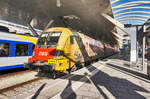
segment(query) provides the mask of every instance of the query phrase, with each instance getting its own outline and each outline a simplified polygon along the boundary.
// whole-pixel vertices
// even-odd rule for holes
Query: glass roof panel
[[[150,17],[150,0],[109,0],[111,1],[112,9],[114,16],[114,18],[123,24],[128,24],[126,23],[131,24],[142,24],[146,22]]]

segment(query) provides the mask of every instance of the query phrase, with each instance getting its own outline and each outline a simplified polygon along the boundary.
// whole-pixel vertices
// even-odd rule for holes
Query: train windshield
[[[60,36],[61,34],[61,32],[44,32],[46,33],[41,33],[43,34],[39,37],[37,45],[42,45],[50,47],[56,47],[57,44]]]

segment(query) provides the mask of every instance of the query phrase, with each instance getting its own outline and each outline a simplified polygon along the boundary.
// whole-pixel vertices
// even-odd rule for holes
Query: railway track
[[[37,75],[37,72],[32,71],[28,70],[25,71],[17,72],[6,74],[0,76],[0,99],[6,98],[7,99],[11,97],[14,97],[20,94],[23,94],[24,92],[28,92],[28,91],[37,87],[38,86],[39,86],[45,82],[50,81],[50,82],[52,81],[56,81],[53,79],[43,79],[44,77],[48,78],[47,77],[51,78],[45,74],[46,75],[41,74],[40,76],[38,75],[39,76],[34,76]],[[65,77],[67,78],[68,75],[65,75],[65,76],[62,74],[57,76],[59,77],[57,78],[62,77],[64,76]]]
[[[5,88],[1,89],[0,92],[0,99],[1,99],[1,96],[6,97],[8,97],[5,99],[12,98],[13,97],[14,99],[14,97],[20,95],[25,93],[23,92],[28,92],[28,94],[31,89],[33,89],[31,90],[35,89],[43,84],[47,82],[51,82],[53,84],[57,83],[59,78],[55,80],[53,79],[43,79],[43,77],[41,78],[35,78],[28,81],[22,82],[24,83],[19,83],[15,85]],[[61,77],[61,79],[68,79],[72,77],[72,75],[64,75],[66,76],[63,75],[59,77]]]
[[[34,79],[38,77],[35,77],[36,72],[30,71],[31,70],[26,70],[24,71],[20,71],[12,73],[11,73],[0,75],[0,83],[1,81],[0,86],[0,94],[3,90],[4,92],[4,88],[6,91],[6,89],[10,89],[11,87],[12,86],[13,86],[26,82]]]
[[[1,89],[0,92],[0,93],[4,93],[8,91],[12,90],[21,86],[23,86],[27,84],[29,84],[33,82],[35,82],[42,79],[43,78],[36,78],[25,82],[14,85],[6,88]]]
[[[30,89],[27,89],[28,86],[33,83],[36,85],[38,84],[33,82],[37,82],[43,79],[41,78],[35,77],[36,74],[37,73],[29,70],[25,70],[27,71],[14,72],[14,73],[5,74],[0,76],[0,99],[3,99],[5,97],[13,97],[14,95],[21,94],[21,90],[23,92],[28,90]]]

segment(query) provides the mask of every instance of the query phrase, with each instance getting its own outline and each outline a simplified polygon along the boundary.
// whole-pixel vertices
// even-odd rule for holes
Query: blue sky
[[[115,19],[119,21],[123,24],[128,24],[126,23],[133,24],[142,24],[146,22],[150,17],[150,0],[110,0],[112,5],[112,9],[114,16]]]

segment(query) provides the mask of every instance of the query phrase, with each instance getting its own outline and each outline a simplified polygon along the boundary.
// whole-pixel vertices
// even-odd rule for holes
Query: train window
[[[28,52],[29,48],[28,50],[28,44],[16,44],[15,49],[15,56],[28,56],[29,53]]]
[[[10,45],[11,44],[7,43],[0,42],[0,57],[10,56]]]

